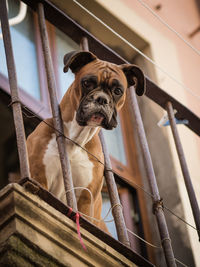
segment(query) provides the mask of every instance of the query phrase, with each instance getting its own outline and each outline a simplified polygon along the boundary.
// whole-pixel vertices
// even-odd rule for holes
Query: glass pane
[[[67,73],[65,73],[63,71],[63,66],[64,68],[63,61],[64,55],[69,52],[76,50],[80,50],[79,46],[71,39],[61,31],[60,30],[56,28],[56,48],[57,52],[58,70],[59,82],[61,94],[62,97],[74,80],[74,74],[69,69]]]
[[[102,193],[102,201],[103,199],[102,207],[102,211],[101,215],[103,219],[104,219],[111,207],[111,205],[109,197],[107,193]],[[113,237],[116,239],[118,239],[116,229],[112,214],[112,211],[110,211],[108,217],[106,217],[105,221],[109,221],[113,220],[112,222],[107,222],[106,225],[108,229],[112,236]]]
[[[119,161],[123,164],[126,165],[126,157],[124,147],[122,132],[121,127],[119,116],[118,117],[118,127],[112,130],[103,130],[103,132],[105,139],[107,147],[109,154]]]
[[[35,98],[40,100],[40,93],[38,73],[37,62],[36,50],[34,36],[34,30],[33,15],[29,8],[28,8],[26,16],[24,20],[20,23],[16,25],[10,27],[11,33],[12,42],[14,54],[16,68],[18,83],[19,88],[20,88],[27,92]],[[5,56],[3,45],[3,41],[4,40],[0,39],[0,50],[1,58],[0,71],[4,76],[8,77]],[[19,1],[13,0],[8,1],[9,5],[9,17],[16,16],[19,10]]]

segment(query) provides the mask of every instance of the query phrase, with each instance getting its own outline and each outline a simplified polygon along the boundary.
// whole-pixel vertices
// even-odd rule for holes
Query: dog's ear
[[[98,58],[93,54],[93,53],[85,51],[72,51],[64,56],[64,67],[63,71],[66,72],[67,72],[69,68],[70,68],[73,73],[75,73],[79,71],[83,66],[93,61]]]
[[[145,93],[146,89],[146,80],[143,72],[138,66],[130,64],[124,64],[120,66],[125,75],[127,79],[128,85],[128,87],[133,86],[134,86],[136,90],[136,94],[140,96],[141,96]]]

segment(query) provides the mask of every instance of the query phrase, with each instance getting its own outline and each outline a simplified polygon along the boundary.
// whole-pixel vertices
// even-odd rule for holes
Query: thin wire
[[[199,232],[200,230],[194,227],[194,226],[187,222],[182,218],[174,213],[174,212],[164,205],[163,207],[169,212],[173,215],[175,216],[180,220],[192,228]]]
[[[48,123],[44,120],[42,122],[46,124],[47,126],[51,128],[55,131],[56,131],[66,139],[71,142],[73,143],[79,147],[94,158],[95,160],[105,167],[105,171],[110,171],[114,174],[121,178],[122,179],[126,181],[127,180],[125,177],[121,176],[118,174],[112,169],[106,169],[106,165],[93,154],[79,144],[63,134],[63,133],[58,130],[52,125]],[[199,231],[200,231],[200,230],[196,228],[187,222],[179,216],[177,215],[167,207],[164,204],[163,207],[164,208],[183,222],[194,229],[194,230]],[[142,190],[149,196],[153,198],[153,194],[150,193],[141,186],[140,186],[136,183],[132,181],[133,184],[137,187]],[[37,114],[32,111],[22,104],[21,104],[24,109],[33,115],[41,121],[41,119]],[[25,116],[28,117],[28,115],[23,111],[22,111]]]
[[[141,0],[136,0],[141,3],[141,5],[151,12],[158,20],[170,30],[177,35],[178,39],[179,38],[189,47],[196,53],[197,53],[199,57],[200,55],[200,51],[193,46],[187,41],[183,38],[181,34],[180,34],[167,23],[155,12],[145,3]]]
[[[91,216],[86,214],[79,211],[77,212],[84,216],[91,219],[96,221],[99,222],[103,221],[108,223],[109,222],[113,222],[114,220],[114,219],[106,221],[106,219],[108,216],[111,210],[112,210],[117,206],[121,206],[119,207],[123,208],[121,204],[115,204],[114,206],[110,207],[110,208],[106,214],[103,219],[99,219],[95,218],[93,213],[94,207],[94,203],[93,196],[91,190],[85,187],[74,187],[70,189],[63,193],[66,194],[71,191],[73,190],[77,190],[80,189],[88,191],[90,195],[90,202],[92,213],[92,215]]]
[[[149,192],[146,190],[144,188],[133,181],[130,182],[133,184],[138,188],[145,192],[149,197],[154,198],[154,195]],[[119,177],[123,180],[127,181],[129,184],[129,180],[128,182],[126,178],[122,176],[117,173],[112,169],[111,171],[114,172],[112,173]]]
[[[147,241],[139,236],[138,235],[127,228],[127,231],[136,237],[144,242],[150,246],[154,248],[161,249],[163,248],[160,246],[153,245],[153,244]]]
[[[114,34],[118,37],[124,42],[137,52],[139,54],[154,65],[162,72],[167,76],[178,84],[184,89],[190,93],[190,94],[199,99],[200,99],[200,96],[195,93],[189,88],[186,86],[181,82],[177,80],[174,76],[170,74],[164,69],[154,61],[145,54],[142,52],[132,44],[119,34],[95,15],[91,12],[85,8],[85,7],[75,0],[72,1],[74,2],[90,15],[103,25]]]
[[[98,222],[100,222],[104,221],[105,223],[109,223],[114,221],[114,219],[108,220],[105,219],[109,216],[111,210],[112,210],[117,206],[121,206],[122,208],[122,205],[121,204],[117,204],[113,206],[109,208],[109,209],[103,219],[98,219],[94,217],[87,215],[79,211],[80,214],[84,216],[89,218]]]
[[[98,219],[94,217],[87,215],[79,211],[80,214],[95,221],[100,222],[104,221],[105,223],[109,223],[114,221],[114,219],[108,220],[102,219]],[[109,214],[111,209],[113,208],[111,207],[108,212],[107,216],[107,218]]]
[[[131,231],[127,228],[127,231],[142,241],[148,245],[154,248],[158,249],[162,249],[162,247],[161,246],[157,246],[149,242],[142,238],[138,235],[135,233]],[[176,262],[177,262],[183,266],[186,267],[190,267],[179,260],[175,258],[174,258]]]
[[[91,216],[86,214],[79,211],[77,212],[84,216],[91,219],[92,220],[94,220],[98,222],[104,221],[106,223],[115,221],[114,220],[114,219],[106,221],[106,219],[109,215],[112,209],[112,211],[116,206],[120,206],[123,210],[123,208],[121,204],[115,204],[115,205],[110,207],[103,219],[98,219],[94,217],[94,215]],[[93,196],[91,190],[85,187],[74,187],[63,193],[66,194],[73,190],[79,190],[77,189],[87,190],[89,192],[90,196],[90,205],[92,206],[92,210],[94,209],[94,205]],[[127,228],[127,231],[150,246],[153,246],[151,247],[162,249],[161,245],[160,247],[159,247],[147,241],[138,235]]]
[[[175,261],[179,263],[180,264],[185,267],[190,267],[179,260],[175,258]]]
[[[106,220],[106,219],[110,213],[111,209],[113,212],[113,210],[116,206],[120,206],[123,210],[123,208],[121,204],[115,204],[114,206],[110,207],[103,219],[98,219],[93,216],[95,215],[90,216],[86,214],[79,211],[77,212],[80,214],[85,217],[90,219],[94,221],[100,222],[104,221],[105,223],[109,223],[114,221],[114,219],[108,220]],[[162,246],[157,246],[149,242],[138,235],[132,231],[127,228],[126,228],[128,232],[136,237],[148,245],[154,248],[158,249],[162,249]],[[92,212],[94,209],[94,204],[92,192],[88,188],[84,187],[73,187],[73,188],[66,191],[65,194],[72,190],[76,190],[80,189],[87,190],[90,194],[91,206]],[[183,263],[179,260],[175,258],[175,262],[176,261],[182,265],[186,267],[189,267]]]
[[[127,231],[142,241],[148,245],[154,248],[158,249],[162,249],[162,246],[158,246],[151,243],[147,241],[138,235],[127,228]],[[174,258],[176,262],[180,263],[182,266],[188,267],[190,266],[188,266],[179,260],[175,258]]]
[[[74,187],[70,189],[63,193],[66,194],[71,191],[74,190],[82,189],[83,190],[87,190],[85,191],[89,192],[90,196],[90,202],[91,206],[90,213],[92,218],[94,215],[94,201],[93,196],[91,192],[91,190],[87,189],[89,188],[78,186],[80,187]]]

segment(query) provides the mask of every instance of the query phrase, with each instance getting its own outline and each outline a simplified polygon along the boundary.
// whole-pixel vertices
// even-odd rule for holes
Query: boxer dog
[[[64,58],[64,72],[68,72],[69,67],[75,75],[75,80],[65,94],[60,104],[60,108],[65,135],[86,149],[89,153],[84,150],[72,142],[67,141],[66,146],[71,165],[73,182],[74,187],[83,187],[87,188],[91,191],[93,198],[94,218],[101,220],[101,208],[102,204],[101,191],[103,183],[104,170],[104,166],[95,159],[92,154],[104,163],[104,158],[100,141],[98,134],[101,128],[111,130],[117,126],[117,113],[122,107],[125,101],[127,87],[134,85],[137,94],[140,95],[144,94],[145,88],[145,80],[143,72],[137,66],[129,64],[117,65],[98,59],[95,55],[90,52],[79,51],[66,54]],[[46,124],[41,122],[27,140],[31,177],[62,201],[66,203],[65,191],[56,140],[56,136],[54,130]],[[84,190],[75,190],[78,208],[79,211],[87,215],[91,215],[91,197],[88,191]],[[103,230],[107,231],[104,222],[93,222]],[[46,120],[47,123],[53,125],[53,120],[51,118]]]

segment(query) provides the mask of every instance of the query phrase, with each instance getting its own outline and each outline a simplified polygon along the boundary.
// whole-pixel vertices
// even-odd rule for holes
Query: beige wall
[[[149,45],[151,51],[152,59],[171,75],[199,96],[199,80],[200,58],[193,50],[186,45],[173,33],[169,29],[163,25],[147,10],[136,0],[98,0],[97,2],[104,6],[110,12],[145,40]],[[195,30],[199,25],[199,14],[194,0],[179,0],[175,1],[165,0],[162,1],[144,0],[150,7],[189,42],[198,49],[200,49],[200,33],[198,33],[192,38],[188,38],[189,34]],[[184,126],[178,126],[193,184],[198,198],[198,202],[200,202],[199,176],[200,148],[200,139]],[[184,104],[200,117],[200,99],[192,95],[171,79],[157,68],[152,65],[155,70],[157,84]],[[168,137],[171,148],[175,169],[176,176],[178,187],[183,205],[186,220],[193,225],[194,224],[188,199],[184,184],[182,175],[170,130],[166,128],[165,133]],[[189,236],[196,262],[196,266],[200,266],[199,258],[200,252],[198,237],[194,230],[188,227]],[[159,3],[163,3],[161,9],[157,12],[154,7]],[[163,116],[161,109],[159,114],[157,114],[158,118]]]

